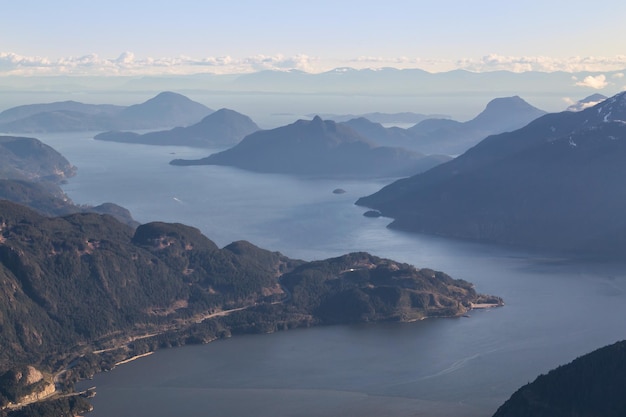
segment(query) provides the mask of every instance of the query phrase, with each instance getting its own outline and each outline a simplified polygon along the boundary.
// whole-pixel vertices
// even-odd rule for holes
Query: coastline
[[[155,352],[153,351],[151,351],[146,353],[134,356],[125,360],[115,363],[115,367],[116,366],[128,363],[141,358],[151,355]]]
[[[504,305],[504,303],[479,303],[475,304],[470,302],[471,306],[470,310],[479,309],[486,309],[500,307]]]

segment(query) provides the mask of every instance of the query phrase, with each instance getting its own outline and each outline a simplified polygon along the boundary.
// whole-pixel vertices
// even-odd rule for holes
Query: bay
[[[179,147],[156,147],[99,142],[82,133],[39,136],[78,166],[78,174],[63,187],[76,203],[93,204],[111,201],[127,207],[140,222],[158,220],[180,222],[195,226],[221,246],[240,239],[301,259],[314,260],[360,251],[439,270],[474,283],[478,291],[504,297],[504,308],[472,312],[470,318],[430,320],[415,323],[320,327],[266,335],[242,336],[205,345],[165,350],[99,375],[87,384],[98,386],[93,415],[169,416],[183,413],[190,416],[349,416],[488,416],[519,387],[551,369],[589,351],[626,337],[622,318],[626,311],[626,266],[618,263],[573,262],[544,254],[395,231],[385,228],[390,219],[362,217],[364,209],[353,204],[358,197],[374,192],[393,179],[373,181],[321,179],[257,174],[225,167],[176,167],[168,165],[169,159],[205,157],[210,151]],[[346,189],[346,194],[332,194],[335,187]]]

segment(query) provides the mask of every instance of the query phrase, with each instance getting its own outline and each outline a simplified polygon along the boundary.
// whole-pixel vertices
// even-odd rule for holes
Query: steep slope
[[[493,417],[582,417],[587,416],[620,417],[626,415],[626,340],[597,350],[538,377],[535,381],[519,389],[497,411]]]
[[[76,168],[69,163],[64,157],[51,147],[34,138],[30,138],[10,136],[0,136],[0,178],[17,179],[26,179],[34,181],[46,181],[57,182],[74,175]]]
[[[626,175],[626,122],[626,93],[622,93],[593,107],[577,113],[567,112],[546,115],[517,131],[489,137],[461,156],[428,172],[391,184],[373,195],[360,199],[357,204],[378,209],[385,215],[395,219],[391,227],[441,235],[595,255],[621,256],[626,249],[626,220],[622,214],[626,208],[626,195],[619,179]]]
[[[72,202],[56,184],[46,183],[45,184],[22,180],[0,179],[0,199],[6,200],[29,207],[46,216],[59,216],[78,213],[91,213],[108,214],[114,217],[119,221],[132,227],[140,225],[132,217],[131,213],[127,209],[112,203],[104,203],[97,206],[77,205]]]
[[[198,147],[212,147],[236,144],[247,135],[259,130],[258,126],[248,117],[232,110],[226,109],[221,109],[203,118],[200,122],[188,127],[178,127],[171,130],[139,134],[131,132],[107,132],[96,135],[94,139],[99,140],[129,143],[137,143],[155,145],[172,145]]]
[[[51,216],[85,212],[93,212],[112,215],[121,221],[134,227],[138,224],[126,209],[111,203],[106,203],[95,207],[87,206],[77,206],[67,197],[58,184],[76,173],[76,168],[59,153],[55,150],[37,139],[11,136],[0,136],[0,198],[28,206],[45,215]]]
[[[289,265],[290,261],[278,254],[259,250],[255,257],[239,256],[230,251],[220,251],[215,244],[194,229],[183,225],[154,223],[141,226],[135,231],[110,217],[93,214],[77,214],[59,218],[46,218],[16,204],[0,200],[0,222],[1,226],[0,261],[2,308],[2,348],[0,354],[0,369],[12,363],[38,363],[51,353],[61,357],[76,350],[76,344],[92,343],[116,332],[155,331],[178,320],[185,320],[194,315],[232,303],[253,303],[263,298],[264,288],[273,289],[282,265]]]
[[[426,120],[408,129],[410,133],[416,136],[420,151],[426,153],[440,153],[452,155],[461,154],[487,136],[518,129],[539,117],[545,114],[545,112],[532,106],[518,96],[513,97],[497,98],[489,102],[484,110],[473,119],[463,123],[445,119],[436,119]]]
[[[176,165],[227,165],[259,172],[332,177],[340,176],[357,177],[369,177],[402,176],[424,171],[439,163],[435,158],[426,158],[422,155],[398,148],[384,147],[376,147],[349,127],[316,117],[312,121],[300,120],[290,125],[270,130],[260,131],[247,136],[235,147],[199,160],[192,161],[175,160],[170,163]]]

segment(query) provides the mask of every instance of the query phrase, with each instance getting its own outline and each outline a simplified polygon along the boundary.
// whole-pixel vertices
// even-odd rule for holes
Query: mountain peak
[[[133,122],[130,128],[125,127],[125,129],[135,129],[161,127],[165,126],[169,127],[176,126],[187,126],[195,123],[214,111],[200,103],[194,101],[185,96],[173,92],[165,91],[140,104],[133,105],[126,108],[120,113],[121,118],[127,121],[132,120]]]
[[[239,132],[234,135],[234,143],[236,143],[247,135],[260,129],[249,117],[238,112],[227,108],[222,108],[205,117],[199,122],[189,128],[194,131],[199,130],[205,135],[209,130],[219,130],[218,125],[230,126],[227,129],[232,133]],[[221,132],[220,135],[231,136],[226,134],[226,132]]]
[[[490,101],[484,110],[472,120],[468,123],[486,123],[500,125],[505,121],[519,119],[521,114],[527,115],[528,120],[532,120],[547,113],[533,106],[518,96],[511,97],[506,97],[496,98]]]
[[[335,132],[337,129],[337,124],[332,120],[323,120],[318,114],[311,120],[300,120],[292,125],[288,125],[287,127],[292,126],[300,126],[306,130],[308,130],[311,132],[315,132],[318,134],[326,134],[330,132]]]
[[[179,101],[191,102],[191,100],[183,95],[173,92],[169,91],[165,91],[160,93],[148,100],[144,103],[164,102]]]
[[[516,95],[517,96],[505,97],[501,97],[492,99],[486,106],[485,111],[488,111],[496,109],[501,109],[504,105],[508,108],[525,107],[534,107],[520,97]]]
[[[243,116],[242,114],[235,111],[231,109],[225,108],[221,108],[208,116],[206,117],[212,116],[216,118],[219,117],[225,118],[228,117]]]
[[[569,106],[565,111],[572,111],[574,112],[581,111],[587,108],[592,107],[607,99],[607,97],[599,93],[595,93]]]
[[[588,109],[589,112],[597,112],[597,117],[601,118],[603,122],[619,121],[626,122],[626,90],[611,97]]]

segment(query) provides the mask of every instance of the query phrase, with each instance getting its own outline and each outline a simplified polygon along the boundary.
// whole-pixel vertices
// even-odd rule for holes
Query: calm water
[[[416,323],[325,327],[262,335],[238,337],[206,345],[160,351],[151,356],[119,367],[88,382],[98,387],[93,416],[395,416],[489,416],[518,388],[541,374],[582,354],[626,337],[626,266],[617,264],[567,263],[559,259],[536,254],[388,230],[388,220],[363,218],[364,209],[352,205],[357,198],[375,191],[390,181],[344,181],[255,174],[223,167],[174,167],[167,164],[170,159],[207,156],[208,152],[186,148],[127,145],[93,141],[86,134],[40,136],[80,168],[64,189],[77,203],[98,204],[109,200],[129,208],[138,221],[156,220],[176,221],[194,225],[221,246],[242,238],[292,257],[313,260],[359,250],[439,270],[474,283],[479,291],[504,297],[505,308],[473,312],[470,318],[430,320]],[[344,188],[347,194],[333,195],[334,188]]]

